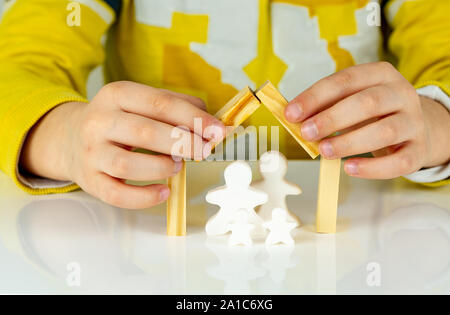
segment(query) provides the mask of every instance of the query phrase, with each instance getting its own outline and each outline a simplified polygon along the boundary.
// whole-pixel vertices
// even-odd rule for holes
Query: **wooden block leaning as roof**
[[[183,161],[182,170],[174,176],[168,179],[168,186],[170,190],[170,195],[167,201],[167,236],[186,236],[186,162]]]
[[[305,140],[301,135],[301,124],[297,123],[292,123],[286,120],[284,113],[285,107],[287,106],[288,102],[282,95],[275,87],[272,83],[268,81],[256,91],[256,95],[262,103],[277,119],[287,130],[304,149],[314,160],[319,154],[318,142],[310,142]]]
[[[215,117],[222,121],[226,126],[235,128],[242,124],[245,120],[249,118],[260,106],[260,102],[253,92],[248,86],[242,90],[235,96],[221,109],[215,114]],[[234,130],[228,130],[228,132],[232,132]]]

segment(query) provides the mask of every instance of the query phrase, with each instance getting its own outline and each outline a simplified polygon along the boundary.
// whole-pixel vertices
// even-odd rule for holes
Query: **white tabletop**
[[[184,238],[170,238],[165,236],[165,205],[144,211],[127,211],[111,207],[80,191],[63,195],[30,196],[17,189],[5,175],[0,175],[0,293],[59,293],[68,294],[93,293],[203,294],[336,294],[358,293],[365,294],[400,293],[450,293],[450,186],[434,189],[423,188],[400,179],[389,181],[369,181],[349,178],[342,173],[338,227],[337,235],[319,235],[314,232],[315,208],[317,188],[318,161],[290,162],[287,179],[302,186],[303,195],[288,197],[288,207],[301,218],[303,225],[295,234],[296,246],[292,248],[280,246],[268,249],[260,242],[249,248],[240,247],[229,248],[225,237],[209,238],[204,233],[205,222],[218,208],[207,204],[204,199],[206,191],[223,183],[223,170],[227,163],[188,163],[188,235]]]

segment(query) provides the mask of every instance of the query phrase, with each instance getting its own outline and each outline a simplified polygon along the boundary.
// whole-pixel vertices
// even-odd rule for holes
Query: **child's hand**
[[[450,115],[444,106],[430,99],[419,97],[414,88],[391,64],[383,62],[351,67],[321,80],[295,98],[287,107],[285,113],[287,119],[293,122],[302,122],[302,135],[306,140],[315,141],[321,140],[319,147],[323,157],[331,159],[372,152],[375,158],[352,158],[345,162],[345,171],[350,175],[364,178],[383,179],[392,178],[412,173],[422,168],[440,165],[450,160]],[[334,137],[326,138],[339,130],[340,134]]]
[[[178,129],[191,144],[191,154],[184,154],[186,158],[198,157],[198,146],[195,153],[193,146],[201,144],[200,160],[210,154],[211,149],[203,138],[203,131],[210,126],[216,126],[220,128],[210,128],[213,134],[208,138],[219,141],[224,133],[224,127],[221,122],[204,111],[205,107],[204,102],[197,98],[130,82],[117,82],[106,85],[96,96],[90,104],[70,103],[63,104],[48,114],[35,130],[23,153],[26,156],[22,160],[33,173],[50,178],[72,180],[87,192],[112,205],[124,208],[146,208],[165,201],[170,193],[166,185],[152,185],[139,187],[125,184],[125,180],[147,181],[164,179],[174,175],[181,170],[181,162],[175,162],[171,157],[173,145],[180,142],[180,138],[172,138],[172,132],[175,126],[185,126],[191,130]],[[35,156],[44,154],[48,157],[58,155],[62,157],[53,166]],[[194,118],[202,118],[202,134],[194,134]],[[163,154],[154,155],[132,152],[131,148],[141,148]],[[48,135],[47,140],[51,139],[54,143],[45,143],[45,131],[53,129],[53,135]],[[41,146],[39,151],[39,145],[32,142],[40,142]],[[64,124],[68,128],[60,128]],[[59,139],[54,136],[60,134]]]

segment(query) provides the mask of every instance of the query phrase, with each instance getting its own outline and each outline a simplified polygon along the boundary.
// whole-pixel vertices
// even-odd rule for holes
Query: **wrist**
[[[70,168],[72,152],[72,141],[75,126],[81,111],[84,107],[84,103],[68,102],[55,107],[38,121],[29,132],[24,142],[20,159],[20,167],[31,174],[41,177],[56,180],[61,180],[65,181],[72,180],[70,173]]]
[[[80,102],[70,102],[61,105],[59,116],[61,114],[64,123],[62,124],[63,128],[62,133],[63,136],[58,139],[58,145],[60,148],[59,155],[60,153],[60,159],[59,163],[62,175],[64,176],[65,180],[75,181],[74,171],[75,153],[77,138],[79,136],[80,124],[85,109],[88,104]]]
[[[428,145],[427,152],[423,167],[428,168],[443,165],[450,161],[450,113],[443,105],[438,102],[426,97],[420,97],[425,122],[428,141]]]

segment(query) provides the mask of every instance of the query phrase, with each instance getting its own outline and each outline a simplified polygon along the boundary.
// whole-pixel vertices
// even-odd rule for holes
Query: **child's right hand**
[[[116,82],[104,86],[90,104],[78,103],[66,103],[59,106],[46,115],[32,130],[26,139],[21,158],[21,166],[31,173],[48,178],[74,181],[85,191],[112,205],[124,208],[137,209],[150,207],[165,201],[170,193],[167,185],[157,184],[139,187],[126,184],[124,180],[147,181],[165,179],[176,174],[181,169],[181,162],[175,162],[171,156],[173,144],[181,141],[171,136],[174,127],[185,126],[190,131],[180,130],[185,136],[181,139],[190,139],[191,151],[185,158],[194,158],[193,144],[202,143],[203,158],[210,154],[212,148],[207,144],[209,140],[220,141],[225,133],[224,125],[218,120],[204,111],[205,105],[201,99],[194,97],[130,82]],[[194,134],[194,118],[202,118],[202,135]],[[154,155],[132,152],[131,148],[142,148],[162,154]],[[203,131],[209,126],[214,126],[211,137],[205,141]]]

